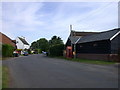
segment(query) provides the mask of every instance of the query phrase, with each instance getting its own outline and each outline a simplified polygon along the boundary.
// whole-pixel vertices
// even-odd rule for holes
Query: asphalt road
[[[68,61],[61,59],[50,58],[43,55],[31,55],[27,56],[18,57],[8,60],[2,61],[3,65],[7,65],[9,68],[11,80],[10,84],[10,88],[118,88],[118,69],[116,65],[101,65],[87,64],[76,62]]]

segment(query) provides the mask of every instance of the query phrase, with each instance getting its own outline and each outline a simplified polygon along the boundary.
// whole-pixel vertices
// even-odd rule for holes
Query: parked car
[[[48,56],[48,52],[42,51],[43,54],[47,56]]]
[[[28,56],[28,52],[26,51],[24,51],[23,55],[26,56]]]
[[[45,55],[46,55],[46,52],[44,51],[41,52]]]
[[[13,53],[14,58],[15,57],[18,57],[19,55],[18,51],[15,50]]]

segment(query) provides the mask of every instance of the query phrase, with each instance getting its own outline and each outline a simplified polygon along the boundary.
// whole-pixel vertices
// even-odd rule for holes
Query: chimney
[[[23,37],[22,35],[21,38],[25,39],[24,35]]]
[[[70,25],[70,31],[72,31],[72,25]]]
[[[74,31],[72,29],[72,25],[70,25],[70,36],[74,36]]]

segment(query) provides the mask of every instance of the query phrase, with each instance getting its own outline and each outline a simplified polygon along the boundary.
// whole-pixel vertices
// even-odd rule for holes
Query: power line
[[[85,17],[82,19],[78,21],[82,22],[87,22],[84,20],[90,17],[96,16],[98,13],[96,12],[99,12],[104,9],[113,4],[113,2],[112,2],[108,3],[108,4],[103,6],[97,10],[96,10],[89,14]],[[88,26],[88,23],[86,28],[92,26],[97,26],[93,23],[89,24]]]

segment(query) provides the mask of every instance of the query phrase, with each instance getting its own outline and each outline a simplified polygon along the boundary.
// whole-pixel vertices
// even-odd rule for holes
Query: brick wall
[[[13,43],[11,39],[5,35],[0,32],[0,42],[4,44],[9,44],[13,46],[14,47],[16,47],[15,43]]]
[[[120,62],[120,59],[117,54],[77,54],[77,58],[84,59],[98,60],[111,61],[115,61]]]

